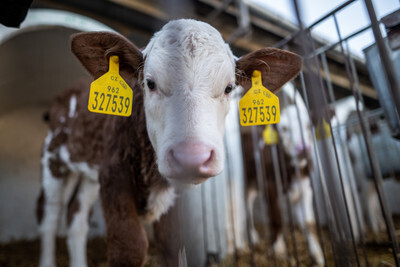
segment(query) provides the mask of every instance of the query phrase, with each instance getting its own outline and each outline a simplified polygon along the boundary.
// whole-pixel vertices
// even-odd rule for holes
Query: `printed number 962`
[[[117,112],[122,113],[125,109],[125,114],[128,112],[130,104],[130,100],[128,97],[120,96],[113,94],[108,93],[108,94],[98,92],[94,92],[94,102],[92,105],[93,110],[108,112],[110,111],[114,112],[119,111]]]
[[[267,122],[274,121],[276,120],[277,110],[276,105],[271,105],[273,106],[260,106],[254,107],[242,108],[242,122],[245,123],[260,123]]]

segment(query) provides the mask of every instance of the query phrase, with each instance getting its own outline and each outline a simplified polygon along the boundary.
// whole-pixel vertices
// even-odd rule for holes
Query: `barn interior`
[[[304,71],[293,82],[311,114],[313,139],[318,154],[313,177],[314,207],[317,218],[318,237],[322,247],[325,265],[399,266],[400,204],[400,145],[398,140],[400,135],[399,111],[400,103],[400,53],[398,49],[398,12],[391,16],[374,18],[367,27],[341,37],[337,43],[330,42],[314,33],[313,29],[329,19],[338,20],[337,14],[356,4],[368,6],[371,1],[352,0],[346,1],[310,25],[301,25],[301,16],[294,22],[288,21],[270,11],[241,0],[171,0],[167,1],[115,0],[34,0],[19,28],[0,26],[0,142],[0,266],[29,266],[38,264],[40,253],[39,233],[36,218],[36,202],[40,192],[42,144],[48,130],[45,118],[53,99],[66,88],[88,74],[70,51],[70,35],[84,31],[113,31],[125,36],[138,47],[145,47],[152,35],[171,19],[191,18],[207,22],[217,29],[238,57],[263,47],[277,47],[298,53],[304,59]],[[311,266],[314,262],[307,249],[306,241],[291,221],[289,213],[282,212],[288,255],[282,259],[275,254],[268,239],[271,235],[265,193],[260,192],[255,204],[255,224],[261,238],[260,244],[252,244],[249,232],[249,220],[246,185],[246,168],[255,168],[258,182],[264,178],[262,155],[253,167],[246,166],[241,139],[245,131],[255,139],[262,139],[262,132],[255,127],[240,127],[238,104],[241,95],[234,95],[228,120],[236,122],[226,125],[226,160],[224,173],[199,186],[184,191],[176,204],[184,215],[176,217],[186,226],[181,230],[185,240],[186,266],[265,266],[282,265]],[[100,201],[96,201],[91,218],[88,246],[88,266],[107,266],[105,234],[106,230]],[[373,233],[363,206],[362,190],[367,184],[377,193],[377,204],[385,223],[384,228],[378,233]],[[59,228],[60,237],[57,241],[57,265],[66,267],[69,261],[65,242],[66,226],[63,220]],[[374,42],[364,44],[364,55],[351,54],[348,47],[350,41],[368,30],[374,37]],[[154,245],[151,240],[146,266],[158,266]],[[324,117],[332,130],[329,134],[316,137]],[[350,135],[355,136],[359,155],[350,154]],[[261,152],[255,144],[251,149],[256,158]],[[337,120],[328,116],[329,110],[334,110]],[[357,110],[356,97],[362,104],[362,111]]]

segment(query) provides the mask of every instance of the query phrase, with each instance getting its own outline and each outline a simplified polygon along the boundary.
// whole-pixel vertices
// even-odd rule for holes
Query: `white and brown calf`
[[[311,132],[311,122],[304,102],[298,93],[294,98],[292,86],[285,86],[283,91],[290,99],[289,104],[283,105],[281,100],[281,110],[280,121],[276,126],[279,139],[277,146],[277,150],[280,162],[279,171],[282,181],[281,181],[283,193],[287,195],[291,205],[294,219],[306,237],[310,253],[315,263],[322,266],[324,262],[323,254],[316,235],[316,229],[314,212],[313,207],[313,192],[310,179],[310,173],[313,169],[313,159],[312,155],[314,148]],[[281,206],[279,197],[277,180],[275,176],[271,148],[262,141],[263,155],[265,166],[265,192],[271,229],[271,239],[275,253],[278,257],[283,258],[287,255],[286,245],[283,238],[282,229],[283,224]],[[258,193],[254,161],[252,154],[248,147],[252,147],[251,136],[246,132],[242,134],[243,146],[245,153],[247,188],[247,202],[251,217],[250,222],[252,241],[257,242],[259,238],[254,226],[253,215],[254,202]],[[294,101],[296,97],[296,106]]]
[[[40,230],[42,237],[41,266],[54,266],[54,239],[61,208],[61,201],[63,189],[70,174],[75,173],[80,177],[80,186],[76,189],[68,209],[69,226],[68,241],[71,258],[71,266],[86,266],[85,253],[88,213],[97,195],[99,187],[107,229],[108,262],[112,266],[142,266],[145,260],[148,244],[143,224],[159,220],[173,206],[175,194],[174,184],[198,184],[222,171],[224,164],[224,149],[223,144],[224,120],[228,110],[231,90],[240,84],[247,91],[251,84],[250,77],[255,69],[262,71],[264,85],[274,92],[299,73],[301,66],[301,59],[293,53],[271,48],[260,49],[237,60],[217,30],[205,23],[192,20],[178,20],[170,22],[155,34],[145,49],[141,51],[128,40],[117,34],[106,32],[80,33],[73,36],[71,43],[72,50],[95,80],[108,70],[109,56],[118,55],[121,75],[133,90],[133,111],[129,118],[90,113],[87,109],[89,85],[83,83],[61,94],[54,102],[50,111],[49,132],[43,147],[42,167],[43,171],[42,192],[39,203]],[[155,234],[164,257],[178,258],[178,252],[168,245],[177,229],[170,224],[170,228]],[[168,258],[162,263],[176,267],[177,262]]]

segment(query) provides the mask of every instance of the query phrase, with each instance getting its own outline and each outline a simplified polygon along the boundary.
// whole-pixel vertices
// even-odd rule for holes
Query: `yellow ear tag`
[[[330,126],[325,119],[324,117],[323,120],[318,125],[315,130],[316,139],[319,140],[323,138],[328,138],[332,137],[331,133]]]
[[[109,60],[109,71],[91,83],[88,106],[89,111],[93,112],[127,117],[131,115],[132,111],[133,90],[132,90],[119,74],[119,61],[118,56],[111,56]]]
[[[262,125],[269,124],[277,124],[280,120],[279,98],[262,85],[261,72],[257,70],[255,70],[252,75],[252,86],[239,102],[240,118],[240,122],[242,126]]]
[[[278,143],[278,134],[276,130],[270,125],[266,125],[266,127],[262,134],[265,144],[269,145],[273,145]]]

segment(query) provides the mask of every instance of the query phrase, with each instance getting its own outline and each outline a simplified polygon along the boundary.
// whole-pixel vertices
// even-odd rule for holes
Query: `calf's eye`
[[[229,84],[225,89],[224,93],[227,94],[229,94],[233,89],[233,85],[231,84]]]
[[[155,91],[156,89],[156,84],[153,80],[149,79],[147,79],[146,81],[147,87],[150,89],[148,90]]]

